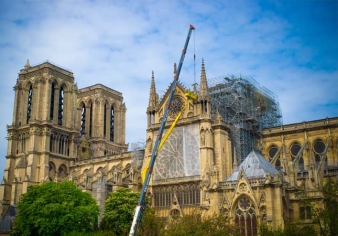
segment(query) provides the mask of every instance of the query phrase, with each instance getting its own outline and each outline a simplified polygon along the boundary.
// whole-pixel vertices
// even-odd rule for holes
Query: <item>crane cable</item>
[[[196,68],[195,63],[196,65],[195,61],[196,57],[195,50],[195,29],[193,33],[194,35],[193,34],[194,42],[194,84],[196,84]]]

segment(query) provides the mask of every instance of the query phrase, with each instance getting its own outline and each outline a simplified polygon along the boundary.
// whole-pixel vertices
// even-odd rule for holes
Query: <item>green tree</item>
[[[289,222],[285,222],[284,228],[279,228],[276,230],[274,230],[269,226],[263,223],[260,227],[260,235],[263,236],[314,236],[318,234],[312,225],[303,226],[299,226],[293,223]]]
[[[77,188],[75,184],[69,181],[59,183],[51,182],[47,182],[40,185],[35,185],[28,187],[27,192],[21,196],[18,205],[18,214],[15,220],[15,224],[11,235],[16,236],[27,236],[31,235],[37,236],[41,235],[46,236],[53,236],[66,235],[71,231],[87,232],[94,231],[97,227],[98,222],[99,208],[95,200],[87,193],[83,192]]]
[[[96,230],[98,231],[88,232],[72,232],[66,235],[69,236],[116,236],[114,232],[110,231],[104,231]]]
[[[162,235],[171,236],[219,236],[230,235],[232,236],[239,235],[239,230],[234,226],[228,225],[228,220],[224,217],[220,215],[214,215],[214,216],[202,219],[200,214],[193,214],[191,215],[186,215],[170,221],[166,227],[166,229]]]
[[[100,227],[102,230],[112,232],[116,235],[127,235],[129,233],[134,215],[134,211],[139,199],[140,193],[136,193],[127,188],[121,188],[111,193],[105,203],[105,209],[104,216],[101,222]],[[153,236],[162,235],[163,226],[162,221],[157,218],[155,214],[155,210],[149,206],[147,206],[144,211],[143,216],[137,230],[137,235],[142,236]],[[149,202],[149,199],[146,200]]]
[[[323,197],[322,203],[322,207],[318,207],[317,208],[318,204],[313,204],[312,206],[314,221],[317,225],[319,229],[321,235],[338,235],[338,223],[337,225],[338,219],[338,181],[333,180],[328,178],[328,181],[318,190],[322,193]]]
[[[105,206],[104,217],[103,217],[100,225],[101,229],[106,230],[111,230],[117,235],[128,235],[132,222],[135,208],[139,199],[140,193],[136,193],[131,191],[131,189],[125,188],[120,188],[110,194],[108,198],[105,202]]]
[[[146,209],[141,221],[140,225],[137,230],[137,235],[140,236],[153,236],[164,235],[163,233],[164,227],[163,220],[155,215],[155,210],[152,208],[148,206]]]

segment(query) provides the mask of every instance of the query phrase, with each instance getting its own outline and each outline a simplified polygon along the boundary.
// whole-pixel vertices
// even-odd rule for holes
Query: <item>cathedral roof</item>
[[[120,96],[122,96],[122,93],[111,88],[101,84],[97,84],[83,88],[79,89],[79,93],[83,93],[88,91],[92,91],[96,89],[99,90],[103,90],[115,95]]]
[[[237,180],[238,178],[239,173],[243,170],[243,171],[248,179],[253,178],[264,178],[268,172],[269,173],[271,177],[272,176],[279,172],[264,158],[262,154],[255,150],[253,150],[243,161],[237,168],[230,176],[226,181],[228,181]]]
[[[43,68],[49,68],[62,73],[73,78],[73,72],[72,72],[69,70],[64,69],[54,64],[53,64],[47,60],[47,61],[37,65],[33,66],[31,66],[29,60],[27,60],[26,65],[25,63],[24,69],[20,70],[20,74],[26,74],[34,71],[39,70]]]

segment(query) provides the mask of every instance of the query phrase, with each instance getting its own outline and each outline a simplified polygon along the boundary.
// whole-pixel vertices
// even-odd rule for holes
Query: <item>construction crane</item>
[[[180,73],[184,60],[186,52],[190,39],[192,32],[195,28],[193,25],[190,25],[184,48],[182,51],[181,57],[172,83],[168,101],[165,110],[162,121],[160,126],[152,153],[148,169],[147,170],[146,175],[140,195],[139,200],[134,212],[134,216],[131,227],[130,231],[129,236],[136,236],[136,231],[141,220],[146,206],[145,197],[149,186],[149,182],[152,174],[154,165],[159,148],[162,136],[169,112],[169,108],[171,104],[178,81]]]

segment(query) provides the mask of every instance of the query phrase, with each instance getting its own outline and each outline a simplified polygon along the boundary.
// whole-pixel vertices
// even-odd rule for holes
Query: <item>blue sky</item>
[[[283,123],[286,124],[338,116],[338,1],[322,0],[258,1],[240,0],[206,1],[202,0],[186,1],[173,0],[125,1],[41,1],[0,1],[0,76],[2,85],[0,89],[1,109],[3,113],[0,123],[0,177],[3,173],[7,146],[6,135],[6,124],[11,124],[13,115],[14,93],[13,89],[19,72],[24,66],[28,58],[33,66],[47,61],[73,72],[79,88],[101,83],[123,93],[127,109],[126,142],[131,143],[145,140],[146,112],[152,70],[154,71],[157,91],[162,94],[172,81],[173,64],[179,61],[190,23],[196,27],[190,42],[180,77],[182,83],[188,87],[199,81],[201,61],[204,57],[208,79],[229,74],[251,76],[258,82],[278,96],[283,113]],[[195,51],[196,57],[195,68],[193,57]]]

